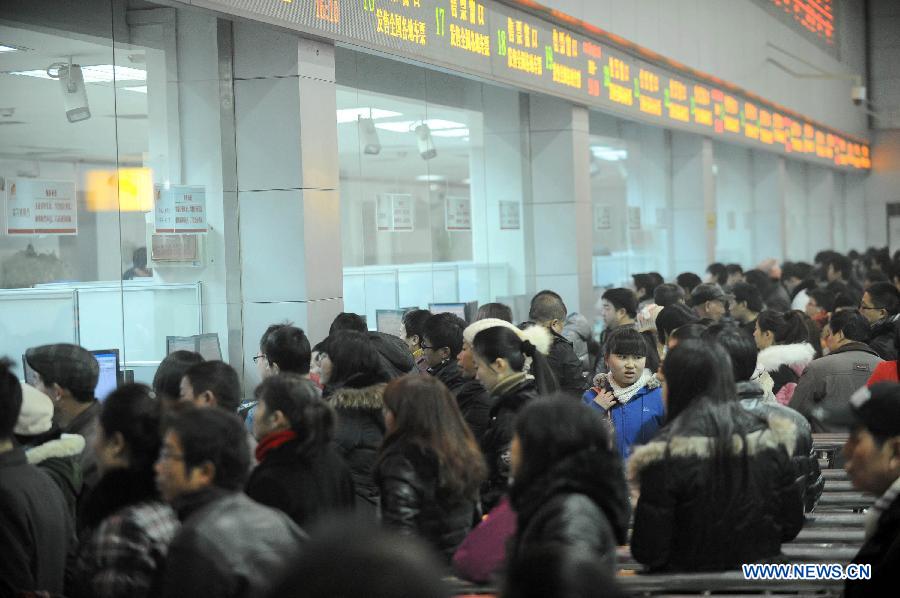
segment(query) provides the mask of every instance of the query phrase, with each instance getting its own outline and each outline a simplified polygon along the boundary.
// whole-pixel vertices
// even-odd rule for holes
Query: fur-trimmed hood
[[[27,461],[31,464],[36,465],[52,458],[66,458],[77,457],[81,455],[85,448],[86,443],[83,436],[75,434],[62,434],[58,439],[49,441],[35,447],[26,450]]]
[[[805,342],[796,344],[782,345],[773,345],[760,351],[758,355],[758,366],[769,372],[777,371],[783,365],[802,370],[812,362],[815,357],[815,351],[811,344]]]
[[[701,435],[682,436],[676,435],[668,438],[654,441],[640,447],[635,448],[628,462],[629,478],[638,481],[640,472],[648,466],[654,463],[670,457],[681,457],[703,459],[710,459],[713,455],[713,438]],[[752,456],[767,449],[776,449],[781,445],[789,455],[793,454],[799,432],[797,426],[790,420],[777,415],[767,416],[768,426],[745,435],[748,455]],[[736,456],[744,450],[744,441],[738,434],[732,437],[731,453]]]
[[[336,390],[329,396],[325,400],[336,409],[376,410],[380,411],[383,407],[383,395],[386,384],[382,383],[360,388],[343,387]]]
[[[607,386],[610,375],[609,373],[599,373],[594,377],[593,386],[602,388]],[[645,386],[646,389],[653,390],[661,387],[661,383],[655,374],[652,374]]]

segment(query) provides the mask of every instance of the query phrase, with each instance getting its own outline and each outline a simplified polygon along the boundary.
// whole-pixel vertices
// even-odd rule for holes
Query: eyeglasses
[[[184,455],[171,452],[164,448],[159,453],[158,457],[158,461],[184,461]]]
[[[255,365],[260,359],[266,359],[266,355],[262,354],[255,355],[252,359]]]
[[[884,307],[868,306],[866,306],[862,304],[860,304],[859,309],[862,310],[880,310],[885,309]]]

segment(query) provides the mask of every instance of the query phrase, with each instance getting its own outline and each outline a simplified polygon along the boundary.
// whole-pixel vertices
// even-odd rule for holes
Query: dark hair
[[[147,265],[147,247],[139,247],[133,251],[132,261],[135,268],[139,268],[144,269]]]
[[[661,307],[665,307],[679,302],[683,302],[685,296],[684,289],[676,284],[665,283],[657,286],[653,293],[653,300],[655,304]]]
[[[160,363],[152,381],[152,387],[155,392],[167,399],[177,401],[180,397],[180,383],[185,373],[192,366],[205,360],[198,352],[182,350],[171,352]]]
[[[764,309],[757,318],[757,324],[762,332],[773,332],[775,344],[784,345],[808,342],[808,331],[805,324],[802,313],[796,310],[784,313]]]
[[[343,331],[329,337],[325,350],[332,364],[332,371],[327,384],[330,388],[345,386],[352,388],[361,388],[388,381],[389,375],[384,369],[380,355],[369,336],[360,332],[352,331]]]
[[[602,295],[601,299],[608,301],[616,310],[620,309],[624,309],[630,318],[635,318],[637,313],[638,301],[634,292],[629,289],[621,288],[613,288],[605,291]]]
[[[650,278],[654,287],[654,289],[660,285],[664,284],[664,277],[659,273],[654,271],[647,274]]]
[[[494,302],[495,303],[488,303],[480,306],[477,311],[474,320],[476,321],[484,319],[493,318],[503,320],[512,323],[513,318],[512,309],[506,304]]]
[[[230,413],[236,413],[241,400],[241,384],[236,370],[228,364],[217,360],[198,363],[189,368],[184,375],[189,381],[195,396],[210,391],[215,397],[217,404],[221,409]]]
[[[814,257],[814,264],[821,264],[824,268],[829,260],[835,256],[840,256],[840,254],[833,250],[823,250],[816,253]]]
[[[821,330],[822,330],[818,323],[804,312],[800,312],[798,311],[805,324],[808,335],[807,340],[814,350],[816,358],[822,357]]]
[[[738,273],[743,274],[743,269],[741,265],[734,263],[726,265],[726,271],[728,275],[736,274]]]
[[[663,308],[656,317],[657,337],[661,344],[666,344],[673,331],[685,325],[693,322],[697,322],[699,318],[694,311],[683,303],[673,303]]]
[[[340,312],[334,319],[331,324],[329,331],[329,336],[341,331],[356,331],[364,333],[368,332],[368,328],[365,319],[361,316],[357,314],[348,312]]]
[[[388,382],[383,395],[384,406],[394,414],[394,430],[384,438],[379,459],[385,455],[390,446],[398,442],[410,443],[424,450],[433,452],[437,459],[439,467],[439,487],[454,495],[475,499],[480,485],[487,475],[487,469],[474,435],[463,417],[455,398],[443,383],[435,377],[409,374]]]
[[[335,520],[328,520],[311,529],[311,538],[298,557],[292,560],[284,578],[267,596],[271,598],[311,598],[364,596],[368,598],[450,598],[451,592],[442,579],[445,573],[430,547],[417,537],[401,535],[350,516]]]
[[[675,340],[679,344],[685,341],[700,339],[706,331],[709,325],[701,321],[688,323],[673,330],[669,337],[670,340]]]
[[[888,274],[884,271],[879,269],[879,270],[872,269],[867,272],[865,276],[865,280],[867,280],[871,283],[889,282]]]
[[[292,325],[292,323],[284,322],[286,323],[271,324],[273,325],[268,326],[262,335],[259,342],[259,348],[262,353],[265,353],[264,349],[266,342],[271,334],[283,327],[286,326]]]
[[[822,288],[814,288],[808,290],[807,293],[808,297],[815,300],[817,305],[827,312],[833,312],[835,305],[835,294],[826,289]]]
[[[499,358],[505,358],[513,371],[521,372],[525,369],[526,357],[532,357],[532,362],[530,372],[535,378],[539,394],[549,394],[558,390],[558,384],[554,374],[545,356],[539,352],[533,344],[528,341],[522,341],[516,332],[505,327],[496,326],[481,331],[473,338],[473,349],[485,362],[492,363]]]
[[[766,273],[757,269],[753,269],[744,273],[745,282],[750,284],[757,288],[764,299],[769,296],[775,283],[775,281]]]
[[[888,282],[875,282],[866,291],[869,295],[875,307],[885,309],[889,315],[894,315],[900,312],[900,291],[892,284]]]
[[[861,298],[855,293],[848,289],[848,290],[837,293],[834,300],[834,311],[842,311],[846,309],[854,310],[858,308]]]
[[[643,289],[645,294],[638,298],[642,301],[654,297],[654,292],[659,283],[656,282],[653,276],[648,273],[632,274],[633,282],[635,289]]]
[[[267,378],[256,388],[254,394],[256,399],[265,404],[267,416],[273,414],[277,411],[281,411],[290,424],[291,428],[297,435],[300,444],[297,452],[301,455],[311,454],[312,450],[327,444],[332,438],[335,426],[335,414],[328,404],[321,400],[313,383],[295,373],[282,373]]]
[[[710,264],[705,271],[710,274],[715,278],[714,282],[718,283],[720,286],[724,286],[727,281],[727,270],[724,264],[717,262]]]
[[[459,317],[449,313],[441,313],[433,315],[427,319],[423,327],[423,337],[430,340],[435,349],[446,347],[450,350],[450,359],[455,359],[462,349],[463,339],[463,332],[468,324]]]
[[[732,364],[726,351],[716,351],[711,344],[699,339],[687,339],[682,341],[668,353],[662,367],[667,387],[667,420],[672,421],[695,401],[702,397],[706,397],[716,403],[736,400],[736,392]]]
[[[23,392],[19,380],[10,370],[13,366],[13,362],[7,358],[1,358],[0,363],[0,439],[6,439],[12,437],[21,409],[23,398]]]
[[[744,282],[737,282],[732,287],[732,292],[735,302],[746,302],[748,309],[753,312],[760,312],[764,308],[762,297],[758,288],[751,284]]]
[[[284,325],[278,328],[266,337],[264,344],[261,348],[270,364],[274,364],[278,366],[280,372],[290,372],[302,375],[308,374],[310,369],[311,353],[310,343],[304,331],[300,328],[288,325]]]
[[[420,342],[423,335],[423,329],[425,321],[433,314],[429,310],[415,309],[404,314],[402,321],[405,331],[406,338],[410,338],[413,336],[419,336]]]
[[[753,337],[737,326],[730,324],[717,323],[710,326],[704,334],[702,339],[717,343],[727,352],[731,360],[733,376],[736,382],[749,381],[755,372],[757,363],[758,351]]]
[[[170,419],[166,425],[166,430],[176,433],[182,447],[184,464],[189,469],[200,466],[207,462],[211,463],[215,469],[213,485],[228,490],[241,490],[249,472],[250,458],[246,429],[237,416],[220,409],[208,409],[188,407]]]
[[[531,301],[529,313],[529,319],[538,323],[548,322],[554,320],[565,321],[567,314],[567,308],[560,295],[550,290],[543,290],[536,294]]]
[[[685,272],[680,274],[676,278],[676,283],[684,289],[687,294],[690,294],[695,287],[702,283],[702,279],[696,274],[692,272]]]
[[[782,266],[782,274],[781,279],[784,280],[788,278],[796,278],[801,280],[805,280],[811,276],[813,270],[813,266],[804,262],[785,262]]]
[[[829,327],[834,334],[842,332],[845,338],[852,341],[865,342],[869,339],[870,333],[870,326],[868,321],[858,310],[843,310],[832,315],[829,321]]]
[[[648,353],[648,347],[642,335],[634,328],[625,326],[613,330],[606,341],[604,358],[613,355],[634,355],[642,357],[647,357]]]
[[[99,418],[100,424],[106,437],[110,437],[116,433],[120,433],[125,441],[129,464],[128,469],[145,473],[153,480],[153,468],[161,446],[160,427],[162,412],[162,405],[150,387],[143,384],[126,384],[111,392],[103,403]]]
[[[836,272],[841,272],[841,278],[845,280],[850,280],[852,273],[852,261],[847,257],[838,253],[834,253],[827,258],[823,263],[823,268],[826,273],[830,265]]]

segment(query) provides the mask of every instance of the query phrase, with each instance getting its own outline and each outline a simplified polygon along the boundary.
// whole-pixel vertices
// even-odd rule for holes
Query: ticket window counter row
[[[30,347],[53,343],[74,343],[91,350],[116,349],[120,357],[119,366],[121,370],[131,370],[135,382],[151,383],[157,367],[168,351],[168,337],[191,337],[202,334],[202,283],[170,284],[151,281],[125,281],[121,282],[62,283],[39,285],[34,288],[5,290],[0,291],[0,338],[4,339],[2,353],[15,361]],[[121,371],[119,379],[126,379]]]

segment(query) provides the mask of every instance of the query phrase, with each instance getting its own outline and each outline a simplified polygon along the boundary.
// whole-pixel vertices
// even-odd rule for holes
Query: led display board
[[[840,0],[754,0],[757,4],[818,45],[836,55],[838,50],[837,37],[837,19],[835,8]]]
[[[494,0],[190,0],[191,4],[401,56],[534,91],[544,92],[630,118],[741,143],[847,169],[870,169],[869,145],[722,82],[703,75],[554,11],[548,11],[531,2],[520,3],[544,11],[545,15]],[[565,18],[573,22],[571,27],[564,26]]]

